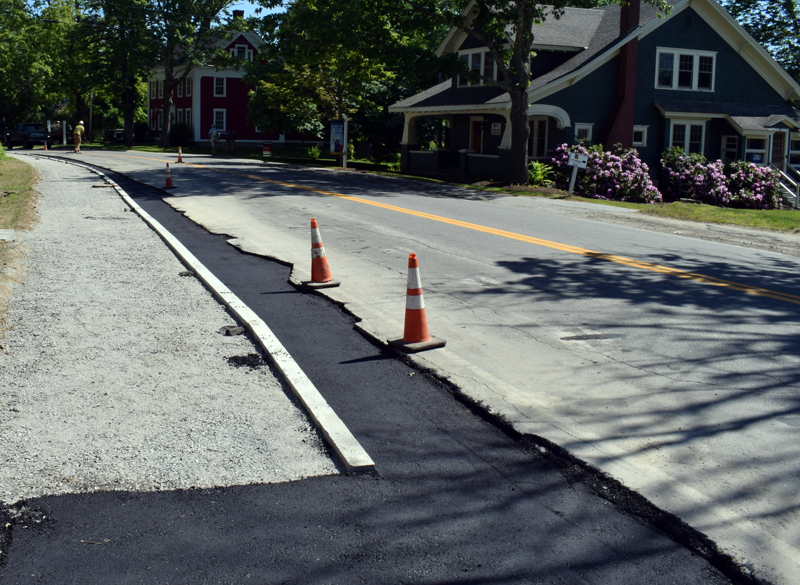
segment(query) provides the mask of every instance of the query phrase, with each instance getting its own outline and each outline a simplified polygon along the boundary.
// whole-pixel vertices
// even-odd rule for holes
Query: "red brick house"
[[[265,142],[271,143],[298,142],[307,137],[301,134],[284,136],[277,132],[258,128],[247,120],[248,93],[251,88],[243,84],[244,71],[227,68],[219,71],[212,65],[193,67],[183,79],[184,67],[176,67],[175,78],[181,78],[174,90],[173,103],[171,115],[173,123],[186,123],[191,127],[193,140],[198,143],[207,140],[208,132],[213,123],[221,132],[234,131],[237,135],[237,144],[257,146]],[[151,138],[159,138],[165,126],[163,118],[164,67],[159,65],[151,71],[149,82],[148,112]],[[263,40],[253,32],[238,33],[232,40],[219,40],[218,46],[249,61],[257,59]]]

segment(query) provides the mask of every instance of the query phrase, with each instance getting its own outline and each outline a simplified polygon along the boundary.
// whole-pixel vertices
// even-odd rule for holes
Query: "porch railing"
[[[787,170],[796,176],[793,178],[774,164],[775,163],[770,163],[771,168],[777,171],[780,175],[779,182],[781,188],[794,197],[793,207],[796,209],[800,209],[800,173],[791,166],[787,167]]]

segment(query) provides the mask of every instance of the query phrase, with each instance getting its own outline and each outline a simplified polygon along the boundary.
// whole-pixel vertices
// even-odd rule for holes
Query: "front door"
[[[472,121],[471,126],[471,141],[470,148],[479,154],[482,154],[482,131],[483,121]]]
[[[785,131],[778,131],[773,135],[772,140],[771,163],[782,171],[785,171],[787,137]]]

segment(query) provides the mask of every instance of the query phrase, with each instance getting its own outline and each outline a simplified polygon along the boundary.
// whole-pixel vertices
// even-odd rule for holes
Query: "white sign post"
[[[574,186],[576,179],[578,168],[586,169],[588,162],[588,156],[576,153],[569,153],[568,165],[573,168],[569,187],[568,194],[571,197],[573,193]]]

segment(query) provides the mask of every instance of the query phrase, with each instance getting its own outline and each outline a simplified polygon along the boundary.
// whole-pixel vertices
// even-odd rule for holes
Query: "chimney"
[[[232,12],[233,18],[244,18],[244,10],[233,10]]]
[[[606,150],[611,150],[614,144],[620,143],[624,148],[631,148],[633,140],[633,128],[635,120],[637,71],[638,67],[638,38],[634,37],[626,44],[621,47],[618,59],[618,74],[617,97],[609,116],[606,121],[606,126],[603,133],[603,145]],[[620,35],[624,37],[639,26],[641,0],[628,0],[628,5],[620,8]]]
[[[626,35],[631,31],[639,26],[641,6],[641,0],[627,0],[627,5],[621,6],[620,25],[620,35]]]

